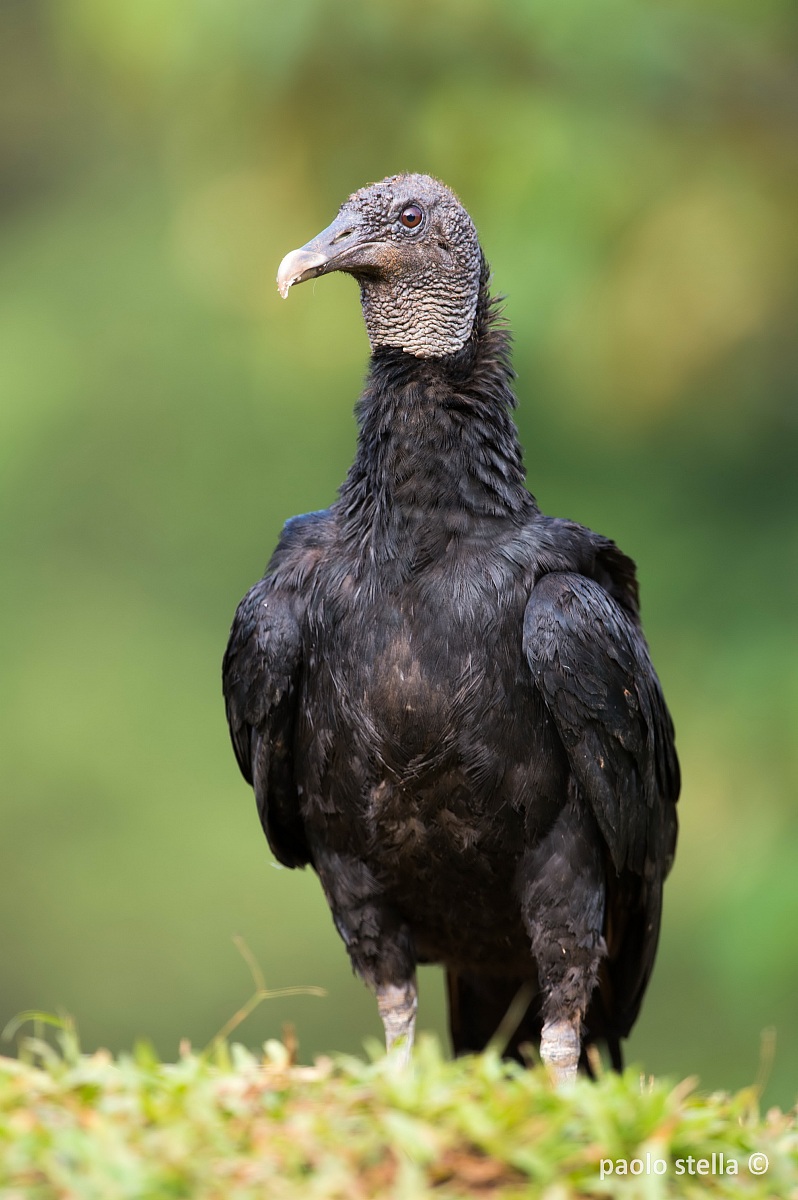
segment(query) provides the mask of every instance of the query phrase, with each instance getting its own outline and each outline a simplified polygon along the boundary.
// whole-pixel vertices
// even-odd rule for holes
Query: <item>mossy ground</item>
[[[223,1042],[201,1055],[184,1046],[177,1062],[163,1063],[145,1043],[128,1055],[82,1054],[68,1024],[58,1032],[59,1050],[38,1039],[27,1040],[20,1058],[0,1058],[0,1200],[262,1200],[454,1197],[540,1197],[557,1200],[579,1197],[798,1197],[798,1127],[795,1113],[760,1112],[755,1087],[735,1094],[702,1095],[689,1080],[679,1083],[643,1078],[634,1071],[577,1082],[570,1090],[556,1092],[542,1070],[507,1065],[495,1053],[449,1062],[433,1040],[421,1040],[411,1068],[402,1071],[390,1057],[320,1059],[312,1066],[296,1066],[283,1043],[268,1042],[262,1056]],[[767,1155],[768,1169],[758,1176],[748,1169],[751,1155]],[[628,1175],[618,1174],[621,1162],[630,1163]]]

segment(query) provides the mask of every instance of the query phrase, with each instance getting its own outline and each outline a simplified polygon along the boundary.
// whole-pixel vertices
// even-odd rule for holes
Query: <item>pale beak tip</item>
[[[283,258],[278,269],[276,280],[279,293],[283,299],[287,299],[288,294],[291,287],[301,272],[297,268],[297,251],[292,251]]]
[[[280,264],[277,275],[278,290],[283,299],[287,298],[290,288],[295,284],[317,276],[323,272],[329,260],[326,253],[310,246],[306,246],[288,253]]]

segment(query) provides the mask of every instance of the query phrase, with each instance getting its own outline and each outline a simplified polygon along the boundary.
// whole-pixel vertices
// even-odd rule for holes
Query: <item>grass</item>
[[[759,1112],[756,1086],[733,1095],[701,1095],[689,1079],[679,1084],[643,1078],[630,1069],[621,1076],[605,1073],[595,1083],[580,1079],[569,1091],[555,1092],[543,1071],[503,1063],[496,1053],[447,1062],[435,1040],[421,1039],[411,1068],[402,1072],[390,1056],[321,1058],[311,1066],[298,1066],[286,1044],[270,1040],[260,1055],[218,1039],[202,1054],[184,1044],[177,1062],[163,1063],[146,1043],[116,1058],[105,1050],[82,1054],[71,1022],[39,1017],[56,1025],[57,1049],[38,1034],[21,1042],[19,1058],[0,1058],[0,1200],[289,1200],[385,1198],[526,1197],[566,1200],[576,1197],[798,1197],[798,1127],[795,1113]],[[767,1155],[769,1169],[759,1177],[748,1169],[750,1155]],[[637,1158],[641,1174],[618,1173]],[[727,1173],[732,1160],[739,1173]]]

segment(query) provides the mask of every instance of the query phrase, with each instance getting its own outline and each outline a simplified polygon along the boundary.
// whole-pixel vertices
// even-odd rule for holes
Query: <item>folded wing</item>
[[[582,794],[592,808],[617,872],[627,868],[639,876],[657,872],[663,878],[672,860],[676,827],[675,804],[680,786],[672,723],[642,634],[633,617],[618,604],[598,582],[574,573],[552,573],[541,578],[532,591],[524,620],[524,650],[537,685],[554,720]]]
[[[288,589],[280,588],[269,575],[253,587],[238,606],[223,664],[223,685],[228,723],[236,757],[245,779],[253,785],[261,821],[274,856],[287,867],[304,866],[312,860],[300,815],[294,775],[293,749],[298,681],[301,669],[302,639],[295,598]]]

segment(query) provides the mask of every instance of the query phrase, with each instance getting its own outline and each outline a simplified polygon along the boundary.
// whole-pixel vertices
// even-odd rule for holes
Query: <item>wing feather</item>
[[[223,685],[228,723],[236,757],[245,779],[254,787],[260,819],[274,855],[287,867],[303,866],[312,860],[301,818],[294,776],[293,747],[297,690],[302,660],[302,636],[294,595],[268,575],[247,592],[236,613],[223,663]]]
[[[532,590],[524,618],[524,650],[534,678],[553,717],[577,781],[595,815],[617,872],[627,868],[637,875],[657,874],[662,880],[672,861],[676,829],[675,804],[680,786],[672,723],[637,620],[596,581],[578,574],[562,572],[544,575]]]

